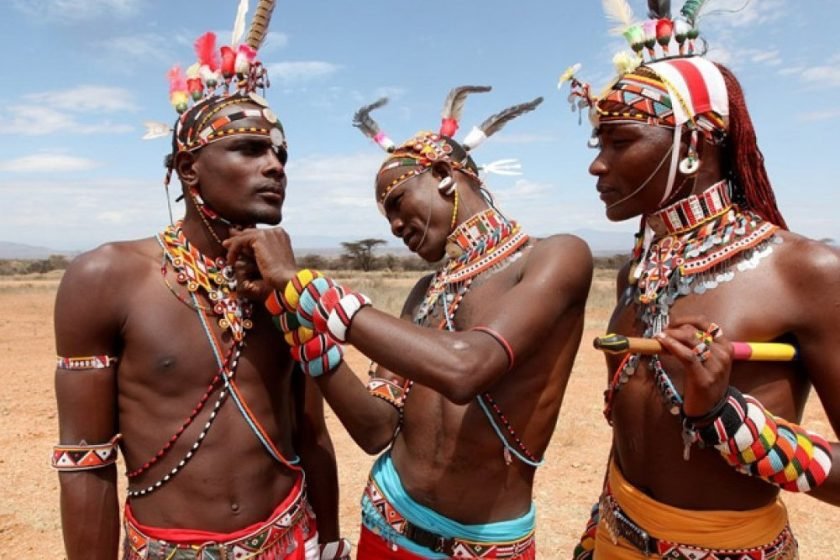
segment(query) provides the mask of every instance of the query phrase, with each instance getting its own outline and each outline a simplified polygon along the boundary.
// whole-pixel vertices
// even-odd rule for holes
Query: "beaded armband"
[[[715,447],[732,467],[744,474],[761,478],[788,491],[809,492],[824,482],[830,472],[832,460],[830,444],[821,436],[807,431],[803,427],[774,416],[763,408],[760,402],[730,386],[713,419],[707,418],[708,424],[697,427],[691,418],[684,418],[684,432],[687,443],[699,442],[704,446]]]
[[[96,469],[106,467],[115,463],[117,458],[118,444],[122,434],[117,434],[107,443],[90,445],[83,440],[77,445],[67,445],[61,444],[54,446],[50,465],[58,471],[70,472]]]
[[[392,381],[379,378],[371,378],[367,385],[368,392],[375,397],[381,398],[396,408],[401,413],[404,406],[406,392],[405,388]]]
[[[117,363],[118,358],[106,355],[93,355],[95,356],[73,357],[67,357],[57,356],[56,363],[57,369],[68,370],[80,370],[103,369],[107,368]]]

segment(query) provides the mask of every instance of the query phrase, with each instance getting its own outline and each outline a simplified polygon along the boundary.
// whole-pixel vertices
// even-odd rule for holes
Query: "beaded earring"
[[[679,171],[684,175],[692,175],[696,173],[700,166],[700,161],[697,150],[698,134],[696,130],[692,130],[690,140],[686,157],[679,162]]]
[[[450,232],[454,231],[457,223],[457,219],[459,206],[459,200],[458,191],[454,189],[454,195],[453,210],[450,225]]]
[[[439,183],[438,186],[439,191],[446,195],[452,195],[456,188],[457,184],[451,176],[444,177]]]

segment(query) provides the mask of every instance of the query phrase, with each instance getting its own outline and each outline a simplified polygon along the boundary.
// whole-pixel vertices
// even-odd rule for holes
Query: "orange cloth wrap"
[[[745,511],[718,510],[714,511],[696,511],[677,508],[659,502],[651,498],[628,482],[617,467],[611,462],[609,470],[609,482],[611,493],[628,516],[652,536],[663,540],[712,549],[740,549],[760,547],[772,542],[786,528],[788,521],[787,509],[780,500],[761,508]],[[660,557],[655,555],[647,556],[620,537],[617,544],[613,544],[610,529],[605,525],[602,512],[602,520],[598,527],[596,538],[595,557],[599,560],[634,560]]]

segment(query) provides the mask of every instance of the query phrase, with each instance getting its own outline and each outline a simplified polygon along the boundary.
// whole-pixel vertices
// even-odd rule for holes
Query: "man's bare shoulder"
[[[107,283],[122,281],[144,270],[150,270],[149,264],[160,257],[160,247],[154,237],[136,240],[106,243],[94,249],[81,254],[72,260],[64,274],[61,284],[65,287],[82,284],[89,288]]]
[[[589,247],[585,241],[576,236],[568,234],[557,234],[547,237],[538,239],[534,245],[528,257],[525,274],[535,270],[537,277],[552,277],[566,289],[581,289],[588,292],[593,270],[593,257]]]
[[[435,273],[429,273],[420,278],[411,290],[405,302],[401,315],[404,317],[410,317],[416,307],[423,298]]]
[[[776,267],[787,283],[795,285],[799,288],[815,289],[832,285],[840,287],[840,248],[834,247],[825,242],[812,239],[790,232],[785,231],[778,233],[783,240],[782,244],[775,246],[774,250],[777,254],[776,259]]]

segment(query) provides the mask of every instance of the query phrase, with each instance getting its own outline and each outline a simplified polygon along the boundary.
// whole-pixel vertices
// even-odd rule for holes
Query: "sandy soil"
[[[1,374],[7,386],[0,396],[0,484],[0,558],[63,559],[56,474],[48,467],[48,455],[58,435],[52,384],[54,357],[52,312],[57,276],[0,280],[0,353],[3,357]],[[547,464],[538,472],[535,498],[538,508],[539,557],[551,559],[568,558],[599,491],[610,433],[600,413],[604,378],[602,357],[585,343],[578,357],[554,437],[547,454]],[[802,559],[829,560],[840,558],[840,546],[837,536],[840,525],[840,510],[804,496],[786,494],[791,520],[800,541]],[[339,461],[342,494],[341,517],[344,534],[354,540],[358,537],[358,499],[372,460],[356,447],[330,412],[328,418]],[[605,329],[611,290],[608,275],[597,276],[583,341],[587,342]],[[833,433],[817,399],[813,397],[806,410],[805,425],[824,434]],[[351,349],[348,361],[359,371],[366,371],[366,361]]]

